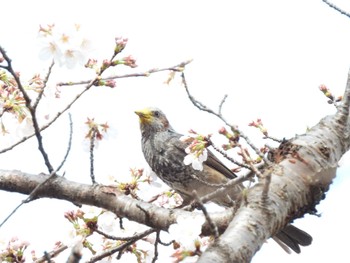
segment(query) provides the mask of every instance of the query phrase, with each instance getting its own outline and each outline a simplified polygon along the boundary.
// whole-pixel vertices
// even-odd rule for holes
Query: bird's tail
[[[289,253],[291,253],[290,252],[289,248],[293,250],[294,252],[299,253],[300,253],[300,246],[307,246],[311,244],[312,242],[312,238],[309,234],[302,230],[294,226],[289,224],[272,238],[285,250]]]

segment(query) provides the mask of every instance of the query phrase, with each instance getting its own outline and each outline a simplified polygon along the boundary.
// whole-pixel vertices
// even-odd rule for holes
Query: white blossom
[[[78,64],[83,65],[86,61],[87,55],[91,48],[91,42],[87,38],[83,36],[79,26],[76,25],[73,29],[63,30],[52,26],[50,33],[43,33],[38,36],[41,42],[41,48],[39,52],[39,58],[43,60],[53,59],[56,62],[61,66],[65,66],[70,69],[74,68]]]
[[[194,215],[192,216],[179,216],[177,219],[177,223],[173,224],[170,226],[168,231],[170,236],[176,240],[178,242],[186,249],[190,250],[194,250],[195,248],[195,240],[199,239],[199,235],[201,234],[202,225],[204,224],[205,220],[203,216],[201,215]]]
[[[197,155],[199,154],[196,152],[190,152],[189,147],[186,148],[186,153],[189,153],[185,156],[184,160],[184,164],[187,165],[192,164],[193,169],[201,171],[203,170],[203,162],[207,160],[207,150],[205,149],[203,149],[201,154]]]

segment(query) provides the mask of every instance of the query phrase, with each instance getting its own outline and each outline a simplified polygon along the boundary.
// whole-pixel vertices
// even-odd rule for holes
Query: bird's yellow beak
[[[141,110],[135,111],[135,112],[139,117],[140,123],[144,124],[145,123],[150,123],[152,119],[152,115],[150,110],[146,108]]]

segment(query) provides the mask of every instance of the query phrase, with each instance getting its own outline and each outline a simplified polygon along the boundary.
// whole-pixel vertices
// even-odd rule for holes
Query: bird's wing
[[[207,149],[208,153],[208,157],[204,164],[210,168],[215,170],[224,175],[226,178],[231,179],[238,177],[219,160],[209,149]],[[190,143],[187,143],[180,140],[179,139],[182,135],[177,133],[173,133],[177,135],[172,138],[176,137],[177,139],[173,140],[173,144],[178,150],[183,152],[183,156],[187,155],[185,151],[185,150]]]
[[[222,174],[229,179],[233,179],[237,177],[234,173],[221,162],[208,148],[208,157],[204,164],[213,169],[216,170]]]

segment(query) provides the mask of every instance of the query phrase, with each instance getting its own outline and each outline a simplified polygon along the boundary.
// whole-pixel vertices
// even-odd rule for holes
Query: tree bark
[[[124,194],[115,187],[111,186],[96,185],[94,186],[70,181],[60,176],[55,176],[40,187],[34,199],[43,198],[52,198],[64,200],[77,204],[84,204],[99,207],[115,213],[119,217],[125,217],[133,221],[158,229],[166,231],[171,224],[176,223],[176,220],[179,215],[185,216],[189,216],[193,213],[179,209],[167,209],[145,202],[136,200]],[[36,187],[44,182],[49,176],[45,174],[34,175],[14,170],[0,170],[0,189],[11,192],[15,192],[25,194],[30,194]],[[212,213],[211,218],[218,227],[220,234],[224,231],[232,219],[233,215],[232,210],[228,210],[222,212]],[[202,226],[202,234],[209,235],[213,234],[213,230],[207,222]]]
[[[316,213],[315,207],[324,197],[336,174],[337,164],[341,157],[349,148],[349,127],[347,123],[348,118],[343,118],[341,113],[326,117],[308,132],[289,141],[285,146],[281,145],[280,154],[281,162],[277,159],[267,176],[271,176],[269,187],[268,197],[265,201],[262,195],[265,186],[263,180],[248,190],[245,203],[240,207],[226,230],[202,255],[198,262],[250,262],[254,255],[268,238],[272,236],[285,227],[293,219],[301,217],[306,213]]]

